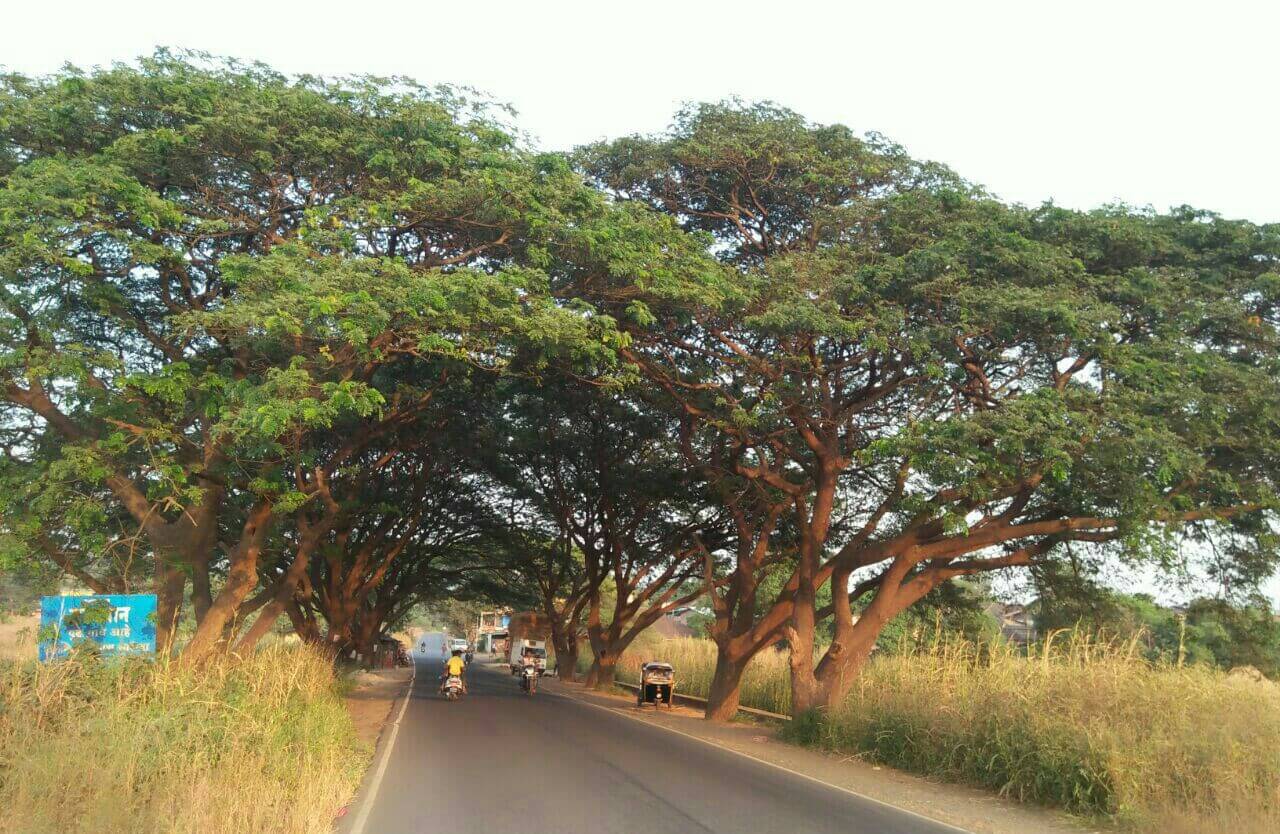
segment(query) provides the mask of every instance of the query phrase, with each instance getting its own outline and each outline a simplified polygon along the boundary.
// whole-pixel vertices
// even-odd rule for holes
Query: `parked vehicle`
[[[397,641],[395,659],[396,665],[400,667],[407,667],[412,666],[413,662],[409,652],[403,644]]]
[[[535,666],[529,665],[524,668],[521,677],[521,688],[529,697],[536,693],[538,681],[541,673]]]
[[[371,653],[366,656],[362,655],[362,659],[373,668],[392,668],[396,666],[406,665],[401,659],[408,656],[404,645],[400,640],[384,634],[377,641]]]
[[[452,638],[449,643],[449,651],[460,651],[467,654],[470,651],[468,641],[464,638]]]
[[[449,676],[446,680],[442,687],[446,700],[453,701],[461,699],[463,692],[463,684],[460,676]]]

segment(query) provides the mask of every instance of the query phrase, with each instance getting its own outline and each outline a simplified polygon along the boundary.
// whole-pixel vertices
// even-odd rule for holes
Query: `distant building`
[[[506,630],[510,621],[511,609],[503,609],[494,611],[484,611],[480,613],[477,634],[491,633]]]
[[[480,613],[475,642],[475,650],[482,654],[495,653],[501,654],[507,652],[508,640],[508,629],[511,617],[511,609],[506,608],[494,611],[485,611]]]
[[[1025,646],[1037,639],[1037,634],[1034,618],[1023,605],[994,602],[985,606],[985,612],[997,621],[1001,634],[1008,641],[1020,646]]]
[[[664,638],[694,637],[697,633],[689,621],[692,615],[696,613],[695,609],[686,607],[676,609],[664,615],[650,627],[655,633]]]

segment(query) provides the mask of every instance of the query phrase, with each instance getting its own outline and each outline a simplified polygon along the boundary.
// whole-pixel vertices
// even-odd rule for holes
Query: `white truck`
[[[531,656],[533,665],[537,668],[540,674],[545,674],[547,654],[546,641],[530,639],[521,639],[512,642],[512,647],[510,661],[511,670],[513,675],[520,673],[524,665],[525,656]]]
[[[525,656],[531,656],[533,665],[537,668],[540,674],[545,673],[547,657],[547,638],[549,634],[549,623],[535,612],[521,612],[512,615],[508,628],[509,636],[509,664],[512,675],[517,675],[523,670]]]

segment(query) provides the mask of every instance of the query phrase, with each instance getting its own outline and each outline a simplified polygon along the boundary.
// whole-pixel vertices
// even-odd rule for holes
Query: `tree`
[[[1212,538],[1231,550],[1226,570],[1252,578],[1277,561],[1269,526],[1275,518],[1277,379],[1278,230],[1185,210],[1164,216],[1115,208],[1090,214],[1004,206],[938,166],[919,163],[876,136],[861,140],[843,127],[812,126],[792,113],[768,106],[706,105],[683,112],[665,137],[627,139],[586,149],[578,156],[584,172],[618,197],[667,213],[689,231],[708,234],[707,250],[724,265],[717,271],[693,268],[578,285],[582,295],[617,317],[630,340],[621,353],[678,406],[691,465],[699,466],[735,523],[734,566],[713,600],[720,657],[707,716],[727,719],[736,707],[738,679],[749,657],[783,636],[791,645],[793,702],[798,713],[839,699],[852,683],[888,621],[952,578],[1060,559],[1066,547],[1120,548],[1156,560],[1176,537]],[[761,614],[755,596],[763,571],[788,565],[789,580]],[[816,623],[832,616],[834,638],[814,665]],[[816,594],[830,583],[832,604],[819,607]]]
[[[534,603],[547,618],[556,658],[556,674],[561,680],[575,681],[582,642],[587,637],[582,615],[590,599],[591,585],[581,553],[574,549],[571,536],[560,533],[534,514],[512,512],[502,539],[510,587],[495,598],[509,605],[519,598],[521,588],[533,593]]]
[[[264,68],[159,53],[138,63],[85,74],[71,69],[41,80],[6,75],[0,87],[0,323],[0,426],[28,428],[18,452],[43,510],[24,514],[22,535],[30,542],[46,537],[77,571],[103,553],[68,554],[63,546],[89,515],[126,521],[159,596],[159,644],[168,651],[188,580],[198,627],[188,650],[193,659],[223,642],[255,587],[280,520],[319,494],[307,443],[347,420],[398,420],[383,409],[396,385],[382,372],[393,362],[444,356],[467,368],[499,369],[516,350],[502,340],[522,331],[525,355],[608,350],[607,324],[561,309],[547,296],[546,248],[575,210],[600,206],[560,159],[526,153],[485,110],[444,89],[425,89],[402,80],[289,78]]]
[[[1038,630],[1044,635],[1060,629],[1081,629],[1102,639],[1134,641],[1148,659],[1171,663],[1201,663],[1227,669],[1239,666],[1252,666],[1273,679],[1280,671],[1280,624],[1264,596],[1252,594],[1237,600],[1201,596],[1178,608],[1158,604],[1151,595],[1143,593],[1127,594],[1099,585],[1089,577],[1064,571],[1051,571],[1037,577],[1038,597],[1032,606]]]
[[[368,658],[377,638],[418,605],[466,587],[469,574],[497,569],[490,542],[499,528],[481,493],[450,457],[429,446],[410,453],[379,452],[377,464],[356,468],[349,489],[338,492],[334,516],[314,550],[316,556],[301,573],[286,608],[305,637],[324,646],[335,655],[353,651]],[[393,450],[408,445],[402,440],[387,445]],[[320,618],[325,622],[325,634],[320,634]]]
[[[534,523],[542,532],[521,543],[532,548],[521,564],[538,585],[565,668],[577,659],[577,630],[583,629],[594,653],[586,683],[600,687],[611,686],[617,660],[638,634],[668,612],[701,596],[701,557],[695,541],[698,535],[708,536],[712,525],[695,484],[684,476],[670,418],[620,393],[562,377],[544,377],[537,386],[520,383],[509,387],[501,403],[502,417],[493,422],[502,439],[491,441],[490,470],[522,510],[521,527]],[[602,590],[607,583],[615,591],[609,610]]]

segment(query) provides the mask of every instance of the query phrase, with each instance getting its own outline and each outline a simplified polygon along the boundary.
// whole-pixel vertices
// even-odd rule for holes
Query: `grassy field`
[[[356,740],[329,661],[301,646],[271,645],[243,660],[225,659],[193,671],[136,660],[107,663],[87,656],[53,664],[0,661],[0,808],[0,832],[7,834],[162,832],[317,834],[330,831],[335,813],[351,797],[368,757]]]
[[[1139,658],[1131,645],[1096,643],[1082,637],[1062,635],[1031,658],[1007,647],[984,648],[943,640],[913,651],[875,657],[845,702],[829,713],[797,721],[787,734],[798,743],[849,753],[946,780],[984,786],[1020,800],[1064,808],[1092,819],[1106,818],[1127,829],[1175,834],[1213,832],[1255,834],[1280,832],[1280,685],[1233,677],[1209,668],[1151,664]],[[677,667],[679,691],[705,696],[714,663],[714,646],[707,640],[651,641],[632,650],[620,665],[618,679],[634,681],[641,660],[664,658]],[[744,682],[742,704],[780,712],[789,711],[786,655],[767,651],[752,664]]]

